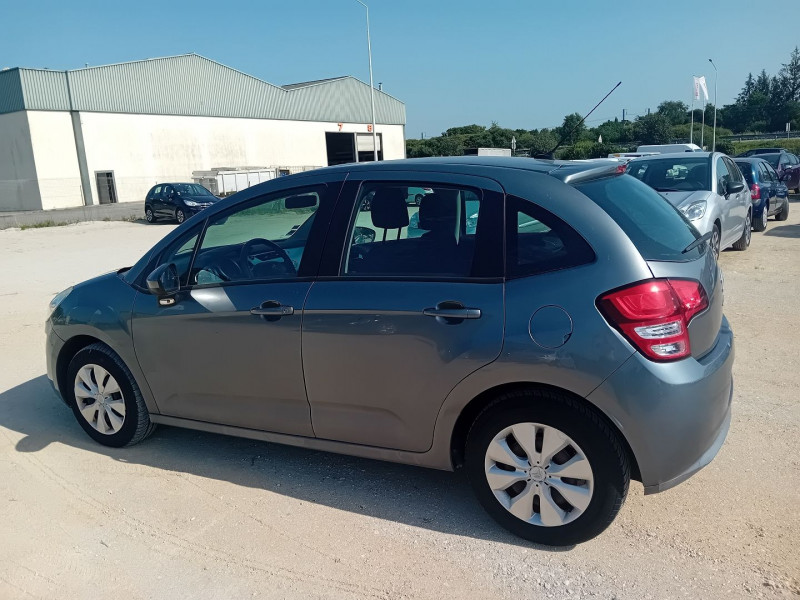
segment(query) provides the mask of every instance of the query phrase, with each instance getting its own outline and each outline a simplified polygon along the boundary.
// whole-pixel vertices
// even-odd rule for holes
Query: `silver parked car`
[[[732,246],[737,250],[746,250],[751,241],[752,207],[749,189],[739,169],[731,158],[721,153],[693,152],[689,153],[665,154],[635,159],[628,164],[628,173],[653,187],[682,212],[702,234],[710,234],[712,247],[717,255],[720,251]]]
[[[585,541],[607,528],[624,502],[631,478],[642,482],[647,495],[678,485],[714,459],[729,429],[732,390],[733,334],[723,314],[722,279],[712,250],[691,224],[648,186],[608,165],[509,158],[466,157],[343,165],[268,181],[221,201],[175,229],[131,267],[78,284],[53,298],[47,325],[47,374],[87,434],[103,445],[122,447],[142,441],[159,423],[447,470],[464,467],[481,504],[498,522],[519,536],[545,544],[564,545]],[[410,188],[429,189],[417,206],[407,204]],[[420,235],[407,235],[412,217]]]

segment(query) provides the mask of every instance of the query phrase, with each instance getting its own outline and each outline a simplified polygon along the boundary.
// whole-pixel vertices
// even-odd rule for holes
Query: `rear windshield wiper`
[[[706,242],[712,237],[713,231],[712,232],[708,232],[695,240],[691,243],[684,249],[682,250],[682,254],[687,253],[701,245]]]

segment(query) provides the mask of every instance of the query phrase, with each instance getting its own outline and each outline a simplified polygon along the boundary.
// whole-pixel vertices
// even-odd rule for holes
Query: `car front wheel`
[[[120,357],[104,344],[96,343],[81,350],[72,358],[67,371],[67,388],[64,393],[80,425],[88,435],[101,444],[113,447],[120,447],[135,444],[147,437],[154,429],[138,385],[130,371]]]
[[[152,210],[153,209],[149,206],[145,208],[145,218],[148,223],[152,223],[156,221],[156,218]]]
[[[784,201],[783,207],[781,209],[776,215],[775,217],[777,221],[784,221],[788,219],[789,211],[789,201],[787,197]]]
[[[740,238],[733,244],[733,248],[738,251],[744,251],[749,247],[751,239],[752,217],[751,211],[748,211],[746,217],[744,225],[744,229]]]
[[[186,217],[185,213],[182,208],[177,208],[176,211],[175,215],[176,221],[180,224],[181,224],[185,221]]]
[[[486,511],[501,525],[516,535],[536,543],[559,546],[571,545],[589,540],[603,531],[614,519],[626,497],[630,479],[629,460],[616,434],[592,409],[565,395],[542,390],[509,393],[491,405],[477,418],[470,431],[466,447],[465,466],[474,491]]]

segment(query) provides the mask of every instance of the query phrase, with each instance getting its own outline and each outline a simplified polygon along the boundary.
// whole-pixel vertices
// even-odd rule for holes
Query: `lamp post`
[[[715,151],[715,136],[716,124],[717,102],[717,91],[718,71],[712,59],[710,57],[709,60],[715,70],[715,78],[714,95],[715,101],[714,116],[713,131],[712,152]]]
[[[374,161],[377,162],[378,160],[377,135],[376,130],[375,105],[374,96],[373,73],[372,66],[371,43],[369,21],[369,8],[367,4],[361,0],[355,0],[366,8],[366,13],[367,36],[368,48],[369,64],[370,92],[372,121],[373,147],[374,151]]]

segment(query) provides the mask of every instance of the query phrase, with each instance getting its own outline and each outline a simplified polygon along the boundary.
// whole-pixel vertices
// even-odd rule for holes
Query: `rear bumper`
[[[666,490],[687,479],[706,465],[716,456],[724,441],[730,425],[733,387],[732,368],[734,357],[733,333],[724,317],[718,338],[712,350],[700,360],[690,358],[670,363],[654,363],[637,353],[587,398],[613,420],[628,443],[636,460],[645,490],[649,494]]]

